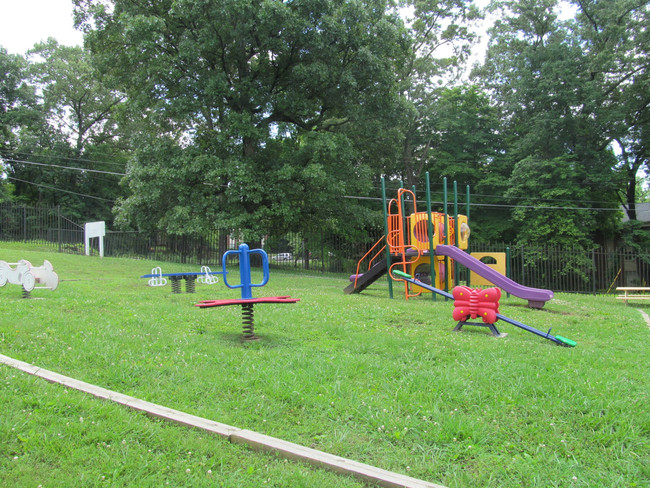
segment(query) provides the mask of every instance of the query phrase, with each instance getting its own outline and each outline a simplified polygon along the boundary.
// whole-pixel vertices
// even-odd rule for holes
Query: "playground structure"
[[[250,250],[248,245],[244,243],[239,246],[238,250],[229,250],[222,256],[222,263],[224,282],[229,289],[241,289],[241,299],[205,300],[194,305],[201,308],[235,305],[240,305],[242,310],[243,340],[248,341],[259,340],[254,331],[254,304],[265,303],[296,303],[299,299],[288,296],[253,298],[252,293],[252,288],[265,286],[270,278],[268,257],[265,251],[261,249]],[[234,255],[239,255],[240,285],[231,285],[227,279],[226,265],[228,257]],[[250,254],[257,254],[261,257],[263,270],[262,283],[252,284],[251,277]]]
[[[185,279],[185,287],[186,293],[194,293],[196,282],[207,284],[214,284],[218,282],[217,274],[224,274],[225,280],[225,270],[212,272],[208,266],[202,266],[201,272],[191,272],[163,273],[160,267],[153,268],[151,274],[142,275],[141,278],[149,278],[148,285],[153,287],[166,286],[169,277],[171,283],[172,293],[176,294],[181,293],[181,281]]]
[[[58,287],[58,275],[54,272],[52,264],[45,259],[43,266],[37,267],[33,266],[29,261],[21,260],[17,263],[9,263],[0,260],[0,288],[9,283],[22,286],[23,290],[22,298],[31,298],[31,292],[35,289],[47,289],[53,291]],[[42,286],[36,286],[37,283]]]
[[[553,297],[553,291],[527,287],[515,282],[496,269],[468,253],[471,230],[469,224],[469,185],[467,189],[466,215],[458,213],[457,185],[454,181],[454,212],[451,216],[448,211],[447,192],[447,180],[444,178],[444,212],[432,212],[428,172],[426,178],[426,211],[418,211],[415,191],[399,188],[396,199],[387,200],[384,179],[382,185],[385,222],[385,233],[358,262],[356,273],[350,277],[351,284],[345,288],[345,294],[360,293],[382,276],[388,273],[389,293],[393,297],[393,271],[397,270],[415,277],[418,282],[447,291],[458,283],[458,264],[464,266],[468,271],[485,279],[484,284],[494,285],[515,296],[526,300],[530,308],[540,308]],[[404,291],[406,299],[430,292],[428,288],[415,283],[404,281]]]
[[[397,278],[418,286],[449,299],[456,299],[453,315],[454,320],[460,320],[454,330],[459,332],[463,325],[487,325],[496,337],[506,337],[495,328],[494,323],[499,319],[560,345],[567,347],[576,347],[576,342],[561,336],[553,336],[550,329],[545,333],[533,327],[498,313],[498,298],[500,298],[500,292],[498,288],[490,289],[495,291],[489,292],[489,296],[481,304],[478,298],[478,293],[486,293],[486,290],[473,290],[467,287],[455,287],[452,294],[436,288],[422,282],[398,270],[392,271]],[[476,318],[482,315],[483,324],[467,322],[467,318]],[[469,297],[463,296],[465,292]]]

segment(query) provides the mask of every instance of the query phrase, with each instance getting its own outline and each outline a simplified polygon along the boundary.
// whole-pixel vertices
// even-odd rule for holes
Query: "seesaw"
[[[233,305],[240,305],[242,309],[243,340],[250,341],[259,339],[254,332],[254,316],[253,305],[261,303],[294,303],[300,300],[289,296],[284,296],[253,298],[252,293],[252,288],[265,286],[269,279],[269,264],[268,257],[265,251],[261,249],[256,249],[250,250],[248,245],[244,243],[240,245],[237,251],[230,250],[225,253],[222,258],[222,263],[224,278],[224,282],[228,288],[234,289],[241,288],[241,299],[211,300],[202,301],[194,306],[205,308]],[[226,264],[228,255],[239,254],[240,285],[232,285],[228,283],[226,276]],[[250,254],[258,254],[261,256],[263,268],[263,275],[262,282],[258,284],[251,284]]]
[[[528,325],[498,313],[498,300],[500,296],[499,288],[489,289],[497,291],[488,293],[487,290],[473,290],[467,287],[455,287],[452,294],[445,292],[413,278],[408,274],[395,269],[391,273],[396,276],[396,280],[404,280],[450,299],[456,300],[453,318],[460,321],[454,330],[458,331],[465,325],[472,325],[487,326],[497,338],[505,336],[497,330],[494,324],[499,319],[560,345],[567,347],[575,347],[577,342],[560,336],[554,336],[550,334],[550,328],[546,333]],[[467,321],[469,317],[474,318],[481,317],[484,323],[472,323]],[[481,292],[488,295],[482,303],[479,296]]]
[[[185,280],[186,293],[195,293],[195,282],[206,284],[214,284],[218,282],[217,274],[223,274],[225,280],[225,271],[212,271],[206,266],[203,265],[200,272],[189,272],[163,273],[160,267],[153,268],[151,274],[142,275],[141,278],[149,278],[148,285],[153,287],[166,285],[169,277],[171,283],[172,293],[181,293],[181,280]]]
[[[30,298],[31,291],[35,289],[44,289],[55,290],[58,285],[58,276],[53,270],[53,266],[49,261],[45,260],[43,266],[37,267],[32,266],[30,262],[25,260],[21,260],[17,263],[9,263],[0,260],[0,287],[4,286],[8,283],[22,286],[23,290],[23,298]],[[37,283],[43,286],[36,286]]]

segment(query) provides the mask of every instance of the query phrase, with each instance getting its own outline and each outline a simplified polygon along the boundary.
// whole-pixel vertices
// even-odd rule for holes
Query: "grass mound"
[[[195,294],[172,294],[170,287],[151,288],[139,277],[159,265],[165,272],[198,271],[198,267],[156,262],[58,254],[16,244],[0,243],[0,259],[10,262],[25,258],[37,266],[48,258],[61,280],[57,291],[34,290],[32,300],[21,299],[21,288],[11,284],[0,289],[0,353],[77,379],[175,409],[452,487],[647,486],[650,478],[649,329],[638,311],[609,297],[559,294],[541,310],[527,309],[519,298],[501,298],[501,313],[525,323],[576,340],[578,347],[564,348],[505,323],[498,326],[509,336],[497,340],[481,328],[453,333],[452,303],[428,298],[389,300],[385,282],[377,283],[360,295],[343,295],[347,277],[304,276],[273,269],[267,287],[254,289],[254,296],[290,295],[302,299],[295,305],[258,304],[255,308],[255,330],[261,341],[241,342],[241,307],[195,308],[200,300],[239,298],[239,291],[217,285],[197,285]],[[247,450],[201,432],[163,422],[0,366],[0,486],[292,486],[363,486],[357,480]],[[237,269],[230,270],[229,281],[237,284]]]

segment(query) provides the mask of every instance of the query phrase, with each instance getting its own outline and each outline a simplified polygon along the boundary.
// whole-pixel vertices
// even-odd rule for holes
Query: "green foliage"
[[[588,56],[590,83],[597,86],[600,107],[599,114],[601,129],[609,140],[617,148],[618,165],[623,181],[621,188],[622,200],[627,208],[633,209],[632,204],[637,201],[637,177],[648,173],[649,156],[650,108],[647,101],[650,94],[650,71],[646,60],[650,54],[650,34],[646,26],[650,23],[650,7],[647,2],[636,2],[628,0],[618,0],[607,2],[587,0],[581,2],[577,20],[583,48]],[[628,216],[632,220],[636,219],[636,214],[631,211]]]
[[[94,16],[100,27],[88,33],[88,43],[93,49],[95,61],[113,86],[128,93],[131,112],[145,114],[148,125],[126,181],[132,191],[149,190],[129,197],[118,206],[119,221],[144,228],[159,227],[180,234],[218,221],[256,233],[271,221],[313,225],[314,207],[334,194],[343,195],[353,185],[351,175],[367,178],[369,172],[358,164],[365,149],[355,143],[378,128],[367,119],[380,120],[382,107],[390,108],[394,96],[395,66],[403,58],[406,42],[400,19],[387,13],[387,4],[381,1],[227,2],[187,0],[154,5],[117,1],[111,14],[82,5],[79,12]],[[170,135],[164,146],[174,148],[165,159],[154,144],[163,131]],[[173,177],[168,173],[187,165],[194,178]],[[213,201],[203,202],[207,190],[196,185],[212,184]],[[345,218],[338,205],[332,207],[335,219]],[[144,174],[151,181],[138,181]],[[147,168],[137,168],[145,160]],[[317,223],[327,222],[328,215]]]
[[[632,220],[625,222],[621,234],[622,239],[625,244],[639,253],[639,255],[643,257],[650,262],[650,256],[648,256],[648,249],[650,249],[650,231],[647,224],[636,220]]]
[[[111,220],[114,201],[115,220],[121,227],[193,235],[216,225],[242,230],[249,239],[258,239],[268,226],[303,233],[319,228],[352,238],[380,225],[381,214],[373,201],[343,197],[377,197],[380,176],[420,186],[427,170],[436,184],[444,176],[473,188],[473,220],[482,240],[532,241],[543,238],[586,246],[613,237],[620,227],[618,211],[571,211],[587,218],[550,216],[544,205],[610,209],[623,203],[630,218],[635,221],[634,203],[642,200],[648,172],[648,59],[650,13],[646,2],[580,0],[574,20],[560,20],[560,0],[505,0],[492,2],[489,12],[495,19],[485,63],[474,71],[474,85],[458,86],[476,36],[476,23],[483,15],[472,2],[457,0],[372,0],[300,1],[187,0],[94,2],[75,0],[77,25],[85,31],[88,49],[61,47],[53,38],[34,47],[28,61],[0,50],[0,150],[12,179],[14,198],[24,202],[65,206],[80,217]],[[555,191],[522,180],[548,171],[561,179]],[[512,220],[509,207],[522,200],[534,208],[517,209]],[[86,171],[55,170],[51,165],[72,165]],[[120,176],[106,173],[127,173],[120,187],[116,183]],[[535,222],[522,230],[521,221]]]
[[[519,228],[518,239],[523,244],[532,244],[541,242],[551,245],[561,245],[590,248],[590,232],[594,225],[595,214],[589,210],[579,211],[565,209],[555,201],[573,200],[579,202],[588,197],[589,188],[581,188],[584,175],[578,165],[569,157],[560,157],[549,161],[539,160],[529,157],[517,163],[511,178],[511,186],[505,196],[516,198],[519,207],[513,210],[512,215]]]
[[[3,178],[0,182],[0,203],[4,203],[12,200],[14,191],[14,184],[6,183]]]
[[[400,151],[397,160],[389,167],[387,172],[404,180],[407,186],[411,187],[422,178],[429,165],[436,162],[435,150],[440,142],[437,135],[446,131],[445,121],[438,121],[439,114],[444,111],[445,94],[440,94],[440,87],[446,79],[453,79],[455,70],[461,70],[476,36],[471,27],[481,17],[473,3],[457,0],[429,1],[405,1],[404,5],[412,7],[414,19],[409,19],[410,50],[408,59],[399,72],[400,79],[399,90],[402,105],[399,126],[401,130],[396,143]],[[478,159],[479,155],[471,154]]]
[[[109,90],[102,85],[90,62],[89,52],[79,47],[60,46],[55,39],[50,38],[47,42],[36,44],[28,55],[44,60],[40,62],[33,62],[30,67],[35,83],[42,89],[43,109],[49,114],[49,121],[57,133],[62,134],[70,133],[77,155],[81,155],[88,144],[98,145],[112,140],[118,135],[112,113],[122,99],[120,95]]]
[[[564,199],[563,206],[615,208],[620,181],[614,171],[616,159],[610,145],[611,138],[607,131],[611,109],[603,101],[604,85],[592,73],[593,56],[584,51],[584,41],[575,23],[559,21],[555,12],[559,4],[555,0],[544,1],[496,2],[502,14],[491,31],[492,38],[485,65],[475,72],[489,91],[501,113],[504,146],[502,159],[511,172],[504,173],[512,189],[505,191],[504,196],[521,196],[533,206]],[[579,212],[583,218],[571,217],[565,222],[547,218],[547,211],[524,209],[515,211],[518,221],[529,220],[532,212],[536,215],[535,224],[516,237],[524,241],[549,238],[553,234],[557,239],[589,246],[587,241],[600,235],[611,236],[619,213],[601,211],[597,220],[587,213]],[[522,181],[522,170],[525,177],[540,177],[546,186]],[[571,235],[572,223],[577,223],[578,235]],[[557,175],[555,179],[544,178],[544,171]],[[530,171],[532,165],[542,165],[538,170]],[[559,168],[553,168],[554,161]]]
[[[272,271],[269,283],[259,293],[300,297],[294,305],[258,305],[255,310],[257,343],[241,343],[241,312],[238,307],[202,309],[192,306],[201,299],[236,298],[240,292],[218,285],[198,285],[195,294],[171,294],[169,287],[149,288],[140,276],[159,264],[165,272],[187,271],[187,265],[59,254],[4,242],[0,247],[0,260],[27,259],[35,265],[49,259],[62,280],[57,291],[33,291],[34,300],[24,300],[15,284],[0,288],[0,315],[5,319],[0,322],[0,353],[73,378],[205,418],[248,429],[450,487],[644,486],[649,477],[648,408],[650,358],[647,352],[647,327],[637,309],[611,297],[559,294],[540,311],[524,308],[520,299],[502,297],[500,311],[509,317],[579,342],[576,348],[565,348],[506,324],[498,325],[509,336],[500,340],[479,329],[453,333],[452,303],[423,297],[409,300],[389,299],[385,281],[360,295],[343,295],[346,279]],[[173,425],[0,365],[0,486],[76,485],[99,486],[302,486],[361,487],[357,480],[237,446],[203,432]],[[231,282],[239,282],[235,268]]]
[[[1,56],[3,61],[13,59],[15,69],[0,85],[6,94],[1,99],[9,104],[0,111],[7,116],[0,121],[1,131],[10,135],[9,139],[5,138],[0,152],[5,158],[6,172],[13,186],[14,199],[23,203],[65,207],[69,214],[79,218],[112,221],[111,209],[114,199],[120,194],[119,179],[124,170],[125,155],[118,138],[125,132],[117,130],[113,114],[121,98],[102,86],[90,64],[88,53],[81,48],[60,46],[53,38],[31,50],[27,61],[17,57]]]
[[[36,95],[34,87],[26,83],[27,73],[27,62],[20,55],[10,55],[4,47],[0,46],[0,157],[7,157],[16,146],[16,136],[15,131],[20,127],[33,123],[39,119],[39,113],[35,110],[36,100]]]

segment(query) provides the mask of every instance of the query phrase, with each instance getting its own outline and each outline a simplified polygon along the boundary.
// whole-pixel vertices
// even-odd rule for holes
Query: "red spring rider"
[[[258,340],[259,338],[254,333],[253,305],[256,303],[294,303],[300,300],[289,296],[282,296],[258,298],[252,298],[252,288],[265,286],[269,279],[269,264],[268,257],[265,251],[261,249],[256,249],[250,250],[248,245],[244,243],[239,246],[238,250],[230,250],[225,253],[222,258],[222,265],[224,278],[224,282],[228,288],[234,289],[241,288],[241,299],[217,300],[208,300],[200,302],[194,306],[204,308],[231,305],[241,305],[242,309],[243,335],[243,340]],[[239,254],[240,285],[232,285],[227,282],[226,264],[228,255]],[[263,268],[263,278],[261,283],[257,284],[251,283],[250,254],[258,254],[261,256]]]

